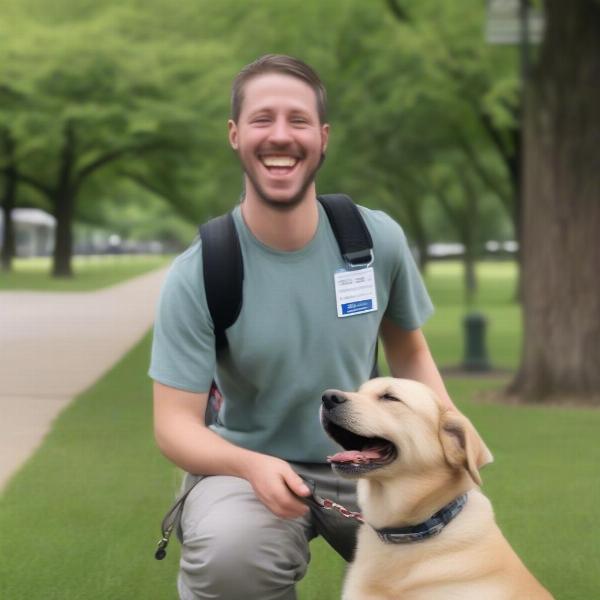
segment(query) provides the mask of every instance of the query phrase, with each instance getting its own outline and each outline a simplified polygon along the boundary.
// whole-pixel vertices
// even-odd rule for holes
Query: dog
[[[490,501],[480,491],[480,468],[493,461],[493,457],[469,420],[457,411],[445,409],[432,390],[415,380],[378,378],[366,382],[356,393],[328,389],[322,396],[321,424],[330,437],[345,450],[327,458],[335,471],[343,477],[358,479],[357,492],[364,523],[359,529],[356,553],[344,581],[342,600],[552,600],[552,596],[525,567],[496,525]]]

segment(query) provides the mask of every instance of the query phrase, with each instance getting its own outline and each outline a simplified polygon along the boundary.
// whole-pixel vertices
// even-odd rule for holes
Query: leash
[[[311,495],[306,497],[299,497],[302,501],[311,506],[325,510],[334,510],[342,516],[346,518],[354,519],[361,523],[365,523],[362,514],[359,512],[352,511],[328,498],[323,498],[316,494],[316,485],[314,481],[310,480],[304,480],[306,484],[312,487]]]
[[[161,523],[161,537],[157,544],[154,556],[156,560],[163,560],[166,556],[166,550],[173,532],[181,517],[185,501],[190,493],[203,478],[200,478],[187,490],[179,497],[167,512]],[[361,513],[352,511],[341,505],[327,498],[323,498],[316,494],[316,481],[304,479],[304,481],[311,490],[310,496],[304,497],[297,496],[302,501],[312,507],[324,510],[334,510],[343,517],[354,519],[361,523],[365,522],[364,521]]]
[[[188,496],[202,478],[197,481],[176,500],[166,514],[161,523],[161,538],[158,543],[154,556],[156,560],[163,560],[166,556],[166,550],[171,536],[176,525],[179,521],[183,510],[184,503]]]

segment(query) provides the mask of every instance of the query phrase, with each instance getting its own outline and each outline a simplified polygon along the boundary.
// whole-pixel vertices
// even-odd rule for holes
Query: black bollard
[[[487,320],[482,313],[473,312],[466,315],[463,321],[465,336],[465,354],[462,366],[463,369],[469,371],[483,372],[491,370],[491,365],[488,358],[485,339]]]

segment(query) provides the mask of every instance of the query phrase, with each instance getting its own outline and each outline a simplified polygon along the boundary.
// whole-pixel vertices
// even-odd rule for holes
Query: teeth
[[[262,161],[265,166],[270,167],[293,167],[296,163],[296,159],[291,157],[281,156],[272,156],[268,157],[263,157]]]

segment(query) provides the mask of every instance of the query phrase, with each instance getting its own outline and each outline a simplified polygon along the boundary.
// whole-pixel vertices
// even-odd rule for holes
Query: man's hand
[[[155,436],[161,451],[173,462],[188,472],[206,475],[230,475],[244,478],[249,481],[260,501],[277,516],[284,518],[295,518],[305,514],[309,509],[297,496],[310,496],[310,491],[303,481],[284,460],[238,447],[220,437],[205,426],[204,419],[208,395],[183,391],[155,382],[154,391]]]
[[[303,516],[310,509],[296,496],[310,496],[310,491],[299,475],[294,471],[286,461],[271,456],[259,454],[253,454],[252,458],[246,463],[243,474],[252,486],[257,497],[267,508],[277,516],[283,518],[293,518]]]

